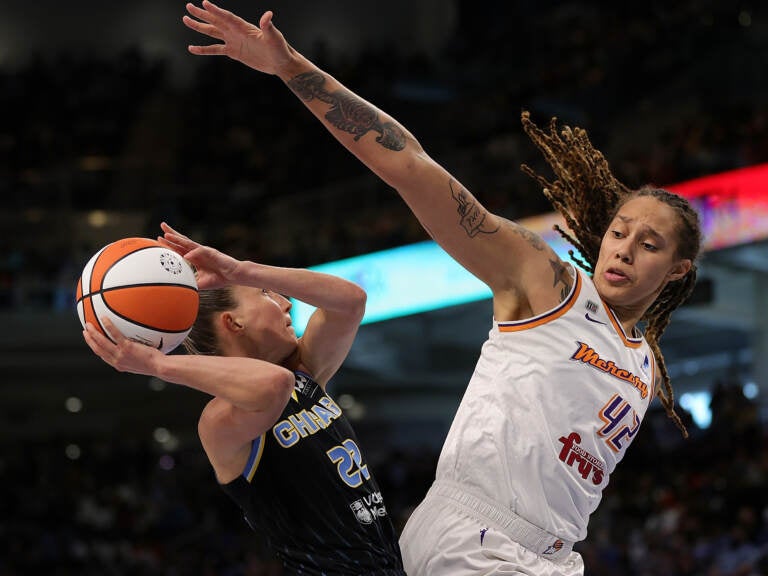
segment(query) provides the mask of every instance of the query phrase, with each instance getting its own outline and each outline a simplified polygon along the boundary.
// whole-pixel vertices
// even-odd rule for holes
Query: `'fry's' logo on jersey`
[[[578,361],[587,364],[616,378],[629,383],[639,391],[643,399],[647,398],[649,393],[649,386],[637,376],[630,371],[619,367],[611,360],[605,360],[590,346],[582,342],[578,342],[579,347],[571,357],[571,360]]]
[[[559,459],[570,467],[575,467],[583,479],[587,480],[591,476],[591,480],[594,485],[598,485],[603,481],[604,475],[604,466],[599,460],[579,445],[581,441],[581,437],[577,432],[573,432],[566,436],[560,437],[559,440],[563,445],[559,455]]]

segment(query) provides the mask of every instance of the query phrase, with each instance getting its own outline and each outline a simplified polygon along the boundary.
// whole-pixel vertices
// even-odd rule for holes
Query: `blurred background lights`
[[[65,406],[66,410],[72,413],[79,413],[82,409],[82,402],[79,397],[72,396],[67,398],[65,402]]]
[[[158,462],[158,466],[162,469],[168,471],[172,470],[175,466],[175,460],[172,456],[168,454],[164,454],[159,458]]]
[[[700,391],[698,392],[689,392],[685,393],[680,396],[680,405],[691,414],[691,416],[696,424],[701,429],[705,429],[709,427],[712,419],[711,404],[711,393],[707,391]]]
[[[744,384],[743,389],[743,393],[746,398],[751,400],[756,398],[759,394],[759,387],[754,381],[749,381]]]
[[[683,371],[686,375],[693,375],[697,374],[700,370],[700,365],[698,361],[694,359],[695,360],[689,360],[684,362],[682,367]]]
[[[355,402],[354,397],[350,394],[342,394],[338,396],[337,401],[338,404],[342,409],[346,410],[354,406]]]
[[[171,436],[170,432],[165,428],[163,427],[159,427],[154,430],[153,434],[154,440],[161,444],[164,444],[170,440]]]
[[[742,27],[747,27],[751,26],[752,22],[752,16],[750,12],[744,10],[739,13],[738,19],[739,23]]]
[[[167,429],[163,427],[159,427],[154,430],[153,435],[154,440],[161,445],[165,450],[170,451],[175,450],[179,445],[179,439]]]
[[[87,220],[88,224],[94,228],[101,228],[107,225],[109,218],[106,212],[102,210],[93,210],[88,213]]]
[[[357,401],[353,395],[344,393],[346,394],[340,394],[337,400],[338,405],[340,406],[350,420],[360,420],[365,414],[365,407],[361,402]]]
[[[67,458],[71,460],[75,460],[79,459],[81,455],[81,451],[80,447],[76,444],[68,444],[65,449],[65,454]]]
[[[156,377],[152,377],[149,381],[149,388],[154,391],[160,391],[164,390],[167,386],[166,382]]]

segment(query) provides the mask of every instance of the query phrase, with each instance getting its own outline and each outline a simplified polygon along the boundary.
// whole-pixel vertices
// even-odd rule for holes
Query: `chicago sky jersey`
[[[339,407],[310,376],[297,371],[295,389],[279,420],[263,435],[253,441],[250,458],[242,475],[221,487],[240,507],[252,528],[263,533],[271,547],[283,563],[287,574],[306,575],[351,575],[404,576],[397,537],[378,486],[360,450],[354,431]]]
[[[615,314],[601,299],[589,276],[571,266],[575,273],[571,293],[555,309],[523,321],[494,322],[442,450],[437,467],[437,479],[450,480],[480,494],[564,540],[577,541],[586,538],[589,515],[597,508],[610,475],[636,434],[654,392],[655,364],[652,351],[643,338],[625,334]]]

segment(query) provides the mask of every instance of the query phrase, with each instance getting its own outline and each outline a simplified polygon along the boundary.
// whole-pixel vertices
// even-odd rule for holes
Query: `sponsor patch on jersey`
[[[379,491],[367,495],[360,499],[356,500],[349,505],[354,513],[357,520],[362,524],[372,524],[375,518],[387,516],[386,508],[383,503],[383,497]]]
[[[363,524],[371,524],[373,521],[373,516],[369,509],[365,507],[361,500],[357,500],[350,504],[350,507],[354,513],[358,521]]]
[[[604,478],[605,472],[605,468],[602,462],[582,447],[580,445],[581,441],[581,437],[577,432],[572,432],[567,436],[563,436],[558,439],[563,445],[558,458],[568,466],[577,470],[583,479],[591,482],[595,485],[600,485]]]
[[[302,395],[311,397],[314,393],[318,385],[308,376],[300,372],[295,372],[295,381],[294,390]]]

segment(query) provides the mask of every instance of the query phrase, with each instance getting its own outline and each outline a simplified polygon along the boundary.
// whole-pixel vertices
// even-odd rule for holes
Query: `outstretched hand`
[[[227,286],[235,283],[236,272],[241,262],[211,247],[202,245],[175,230],[164,221],[161,225],[164,235],[158,237],[158,242],[178,253],[196,268],[196,278],[199,290],[212,289]]]
[[[184,24],[191,29],[223,42],[206,46],[192,45],[188,47],[189,52],[196,55],[225,55],[263,73],[276,74],[290,61],[292,51],[282,34],[272,23],[273,12],[268,11],[263,14],[257,26],[246,21],[229,11],[223,9],[207,0],[202,0],[202,7],[198,7],[191,3],[186,3],[186,9],[193,18],[187,15],[183,17]]]

